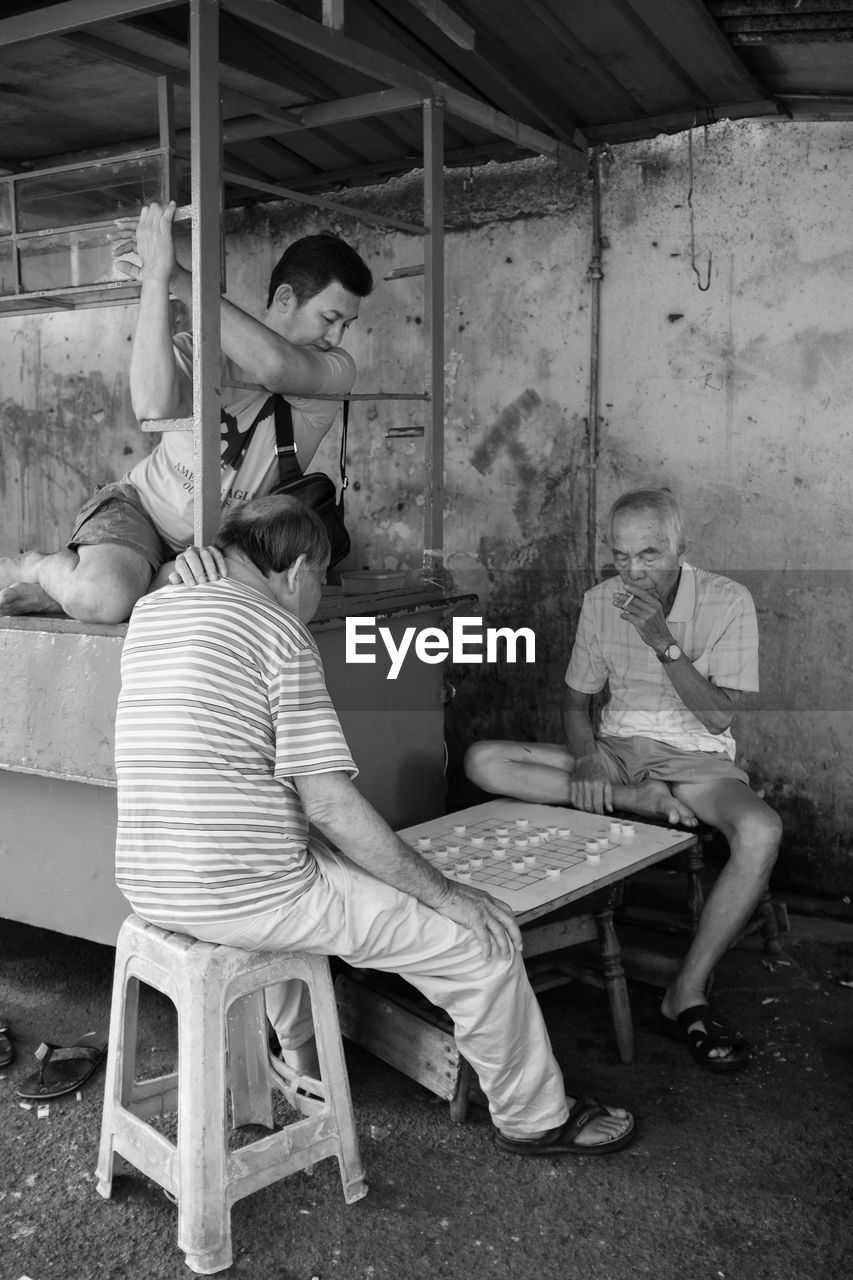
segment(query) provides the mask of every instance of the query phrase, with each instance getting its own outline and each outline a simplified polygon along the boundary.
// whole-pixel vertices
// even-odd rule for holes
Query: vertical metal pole
[[[10,211],[10,226],[12,237],[12,245],[14,280],[14,291],[16,295],[23,292],[19,246],[16,234],[18,230],[18,207],[17,184],[12,178],[8,185]]]
[[[160,147],[165,152],[164,177],[161,195],[163,203],[168,203],[172,197],[174,185],[172,167],[175,144],[174,95],[172,82],[165,75],[157,78],[159,131]]]
[[[190,0],[190,53],[192,205],[192,278],[194,462],[194,539],[197,545],[208,545],[214,538],[219,525],[221,504],[220,485],[220,217],[219,0]]]
[[[603,278],[602,259],[600,157],[599,148],[593,147],[590,158],[592,185],[592,253],[587,275],[591,285],[590,330],[590,371],[587,437],[587,546],[587,575],[590,586],[595,582],[596,564],[597,497],[597,472],[599,445],[600,391],[600,314],[601,282]]]
[[[334,30],[344,31],[344,0],[322,0],[322,19],[323,25]]]
[[[430,418],[425,437],[424,518],[424,548],[423,567],[425,573],[442,572],[444,559],[443,538],[444,477],[444,374],[445,352],[444,321],[444,182],[443,159],[444,107],[440,101],[426,100],[423,107],[425,256],[424,263],[424,317],[426,349],[426,389],[430,396]]]

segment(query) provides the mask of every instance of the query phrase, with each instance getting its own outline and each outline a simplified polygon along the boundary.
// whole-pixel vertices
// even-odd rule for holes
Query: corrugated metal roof
[[[421,165],[423,149],[418,101],[434,94],[448,98],[446,157],[450,165],[518,157],[531,151],[491,128],[489,112],[498,111],[562,145],[561,158],[580,163],[589,144],[645,137],[726,116],[776,116],[804,119],[853,117],[853,3],[827,0],[504,0],[221,0],[220,44],[225,151],[232,201],[247,197],[238,177],[302,190],[371,181]],[[156,76],[167,74],[174,83],[178,146],[189,147],[188,4],[165,0],[68,0],[60,4],[6,0],[0,25],[0,165],[13,172],[104,149],[131,150],[158,139]],[[483,108],[464,117],[453,111],[453,92]],[[322,26],[322,13],[344,10],[343,30]],[[357,107],[367,94],[373,113],[360,115]]]

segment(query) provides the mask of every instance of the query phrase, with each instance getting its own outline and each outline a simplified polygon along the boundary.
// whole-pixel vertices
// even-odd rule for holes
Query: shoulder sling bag
[[[344,523],[344,492],[348,485],[346,470],[346,453],[349,407],[349,400],[343,401],[343,423],[340,456],[341,492],[337,499],[335,484],[326,473],[317,471],[304,475],[298,462],[294,436],[291,406],[281,395],[274,394],[265,401],[253,423],[235,447],[228,449],[222,459],[223,465],[239,466],[258,424],[273,411],[275,428],[275,453],[278,461],[279,482],[270,492],[294,497],[313,509],[324,523],[331,545],[330,566],[334,566],[346,557],[350,549],[350,539]]]
[[[344,523],[344,492],[348,485],[346,470],[346,452],[349,406],[348,399],[343,402],[343,420],[340,459],[341,491],[337,501],[335,484],[325,472],[302,473],[296,454],[291,406],[282,396],[276,394],[274,413],[276,443],[275,450],[279,467],[279,483],[271,490],[271,494],[283,494],[297,498],[316,512],[324,523],[331,545],[330,568],[344,559],[350,551],[350,539]]]

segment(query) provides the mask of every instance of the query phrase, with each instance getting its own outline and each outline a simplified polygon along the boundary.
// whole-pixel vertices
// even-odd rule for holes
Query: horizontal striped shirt
[[[325,685],[322,663],[312,636],[298,619],[256,590],[230,578],[193,587],[172,586],[142,598],[132,614],[122,656],[122,683],[116,722],[116,769],[118,782],[117,885],[142,916],[166,923],[181,921],[213,922],[250,915],[296,900],[316,878],[317,866],[309,847],[308,823],[293,779],[301,775],[341,770],[352,776],[357,772]]]
[[[617,575],[585,593],[575,641],[565,678],[566,684],[581,693],[594,694],[609,684],[609,699],[603,712],[599,731],[602,736],[651,738],[687,751],[723,752],[734,760],[735,744],[730,730],[713,735],[684,704],[667,675],[665,666],[613,603],[613,594],[627,589]],[[758,631],[754,604],[747,589],[734,581],[683,563],[677,594],[666,620],[669,631],[698,672],[716,686],[743,691],[758,691]]]

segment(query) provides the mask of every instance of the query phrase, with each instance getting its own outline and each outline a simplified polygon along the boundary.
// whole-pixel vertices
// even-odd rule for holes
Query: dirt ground
[[[568,1087],[628,1106],[639,1118],[639,1138],[631,1149],[611,1157],[526,1161],[497,1152],[487,1114],[476,1107],[466,1125],[453,1124],[446,1104],[355,1046],[346,1047],[359,1132],[370,1188],[367,1198],[346,1206],[335,1160],[239,1201],[232,1213],[235,1264],[225,1275],[264,1280],[558,1280],[814,1280],[853,1274],[851,1217],[853,1097],[853,926],[792,915],[782,957],[767,959],[754,939],[728,954],[718,971],[714,997],[757,1047],[751,1069],[730,1077],[713,1077],[691,1063],[684,1048],[655,1032],[658,991],[632,983],[638,1060],[626,1067],[616,1057],[606,998],[595,988],[572,985],[541,996]],[[190,1274],[176,1245],[176,1210],[158,1187],[120,1162],[111,1202],[99,1198],[94,1183],[104,1072],[92,1077],[79,1103],[73,1096],[53,1102],[47,1119],[20,1107],[15,1086],[36,1066],[32,1054],[41,1039],[68,1044],[89,1030],[107,1028],[113,957],[112,949],[9,922],[0,922],[0,1007],[13,1028],[18,1057],[0,1076],[0,1280],[177,1280]],[[144,1074],[159,1074],[176,1062],[176,1036],[171,1005],[150,991],[143,1000],[139,1045]]]

